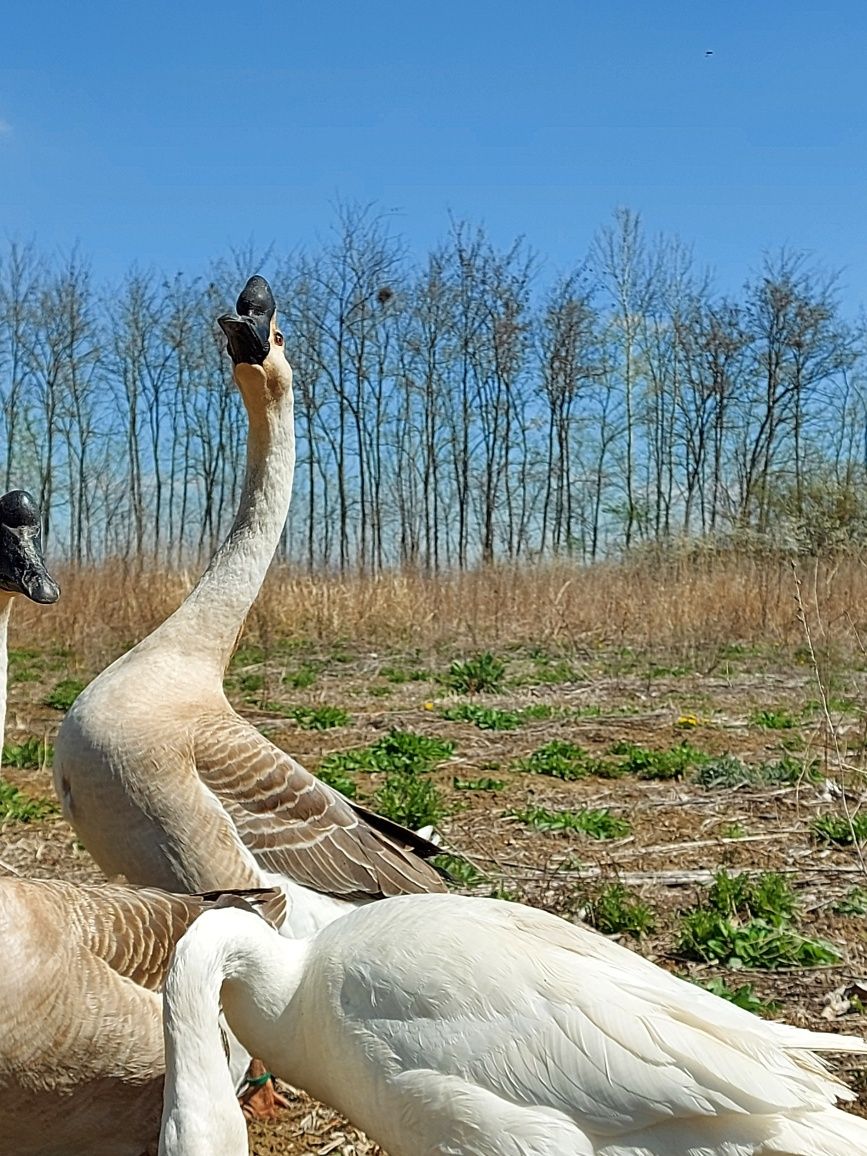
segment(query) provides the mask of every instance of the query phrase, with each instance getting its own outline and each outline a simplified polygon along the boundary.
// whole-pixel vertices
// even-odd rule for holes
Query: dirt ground
[[[819,843],[810,827],[815,817],[858,810],[862,779],[864,673],[846,671],[846,696],[833,696],[828,717],[816,703],[817,685],[811,666],[733,646],[731,654],[684,667],[651,665],[625,653],[540,655],[526,650],[503,654],[506,675],[497,693],[454,695],[438,680],[454,655],[423,659],[417,654],[306,653],[295,648],[266,656],[249,647],[237,655],[226,686],[238,709],[313,770],[326,754],[369,744],[396,728],[449,739],[455,751],[432,772],[450,813],[437,825],[446,848],[467,858],[476,870],[470,891],[519,898],[571,918],[580,918],[601,888],[617,879],[651,908],[656,924],[647,936],[623,941],[668,969],[704,981],[720,976],[731,988],[749,983],[757,997],[777,1003],[776,1017],[811,1028],[867,1034],[865,1006],[857,997],[830,1023],[825,1000],[836,989],[867,980],[867,916],[835,911],[842,899],[867,882],[858,847]],[[841,961],[831,966],[736,971],[684,958],[678,947],[678,922],[722,866],[731,872],[783,872],[797,895],[799,932],[837,945]],[[815,769],[795,782],[720,788],[700,786],[692,770],[675,779],[603,778],[593,773],[572,782],[520,770],[516,763],[555,738],[579,744],[591,754],[610,758],[612,746],[625,740],[658,751],[687,742],[707,756],[734,755],[752,768],[788,759]],[[0,867],[29,876],[98,880],[100,873],[61,818],[7,823],[0,831]],[[322,1106],[300,1095],[278,1122],[251,1128],[252,1153],[374,1153],[380,1150]],[[62,672],[35,661],[25,678],[23,660],[13,667],[6,744],[34,736],[51,740],[62,715],[43,701]],[[606,808],[631,824],[627,836],[599,841],[579,832],[541,832],[509,814],[530,807],[558,809]],[[557,711],[553,718],[526,718],[512,730],[491,730],[440,716],[460,703],[512,711],[548,705]],[[304,729],[282,713],[295,706],[339,706],[350,715],[348,724],[323,730]],[[4,777],[36,796],[52,794],[47,768],[5,768]],[[867,1116],[867,1063],[849,1058],[839,1069],[861,1097],[853,1109]],[[358,797],[368,800],[381,784],[377,774],[357,773]],[[457,783],[488,778],[491,787],[455,788]]]

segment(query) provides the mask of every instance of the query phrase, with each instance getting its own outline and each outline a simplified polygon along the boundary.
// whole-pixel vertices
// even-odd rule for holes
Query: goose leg
[[[279,1115],[279,1109],[290,1107],[290,1102],[277,1091],[273,1078],[260,1060],[252,1059],[249,1067],[245,1089],[239,1097],[243,1113],[247,1119],[276,1119]]]

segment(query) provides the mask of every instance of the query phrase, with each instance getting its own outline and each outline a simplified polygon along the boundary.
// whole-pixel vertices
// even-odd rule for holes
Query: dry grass
[[[795,604],[791,565],[786,559],[753,558],[730,553],[659,558],[646,555],[621,563],[602,563],[589,567],[563,564],[534,567],[500,567],[428,577],[404,571],[374,576],[305,575],[284,567],[274,568],[248,622],[247,640],[296,639],[326,645],[349,641],[353,646],[443,648],[545,645],[571,649],[627,646],[646,653],[704,657],[733,643],[762,644],[793,653],[804,642]],[[80,662],[95,666],[153,628],[175,607],[197,577],[196,571],[166,573],[113,562],[95,568],[59,569],[64,596],[56,608],[20,606],[15,619],[15,636],[37,646],[65,646]],[[801,564],[803,600],[808,608],[821,607],[818,645],[839,648],[842,656],[856,653],[854,625],[862,634],[867,618],[867,559],[853,557]]]

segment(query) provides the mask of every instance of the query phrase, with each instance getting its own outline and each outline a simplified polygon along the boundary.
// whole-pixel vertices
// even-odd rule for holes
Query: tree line
[[[863,324],[843,318],[834,279],[799,252],[766,253],[737,296],[721,295],[681,240],[648,236],[637,213],[618,209],[574,268],[552,275],[523,239],[498,247],[479,226],[453,221],[444,241],[418,262],[373,208],[341,207],[329,237],[313,251],[231,253],[197,276],[132,268],[118,284],[97,284],[81,252],[48,257],[33,243],[9,242],[0,256],[0,417],[5,485],[31,488],[44,508],[52,550],[81,565],[114,555],[172,567],[205,557],[231,522],[243,470],[244,420],[215,318],[231,304],[249,272],[264,271],[274,286],[295,377],[298,463],[292,508],[282,547],[285,559],[312,569],[366,570],[402,565],[428,570],[565,556],[588,561],[648,542],[703,535],[757,535],[815,550],[867,537],[867,397]]]

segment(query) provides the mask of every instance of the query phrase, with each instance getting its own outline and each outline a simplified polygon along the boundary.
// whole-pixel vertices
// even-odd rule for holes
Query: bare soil
[[[313,770],[325,754],[370,743],[395,727],[451,739],[455,753],[431,774],[447,799],[450,814],[439,826],[446,848],[466,856],[485,879],[472,890],[513,896],[577,919],[598,887],[618,879],[652,907],[657,925],[647,937],[622,941],[672,971],[704,981],[719,975],[733,988],[748,982],[760,998],[776,1001],[778,1018],[813,1028],[867,1035],[867,1014],[857,999],[840,1018],[822,1017],[829,993],[855,981],[867,982],[867,917],[834,913],[835,904],[854,887],[867,884],[858,846],[826,846],[816,841],[810,824],[818,815],[842,813],[841,789],[851,813],[861,802],[864,675],[846,671],[848,702],[825,715],[810,704],[818,696],[811,665],[740,647],[722,661],[720,648],[681,667],[660,667],[624,651],[562,652],[552,658],[525,649],[506,654],[507,674],[501,693],[453,696],[436,679],[453,655],[423,658],[417,653],[316,652],[275,647],[267,657],[248,648],[236,657],[226,686],[241,712]],[[682,959],[677,948],[678,918],[721,867],[732,871],[783,871],[798,895],[800,932],[832,942],[841,950],[841,963],[830,967],[735,972]],[[822,778],[763,788],[713,789],[700,787],[691,775],[664,781],[589,776],[572,782],[522,772],[515,762],[554,738],[569,740],[600,756],[624,739],[658,751],[687,741],[707,754],[733,754],[754,766],[788,757],[817,764]],[[1,868],[28,876],[99,880],[99,871],[61,818],[7,825],[0,830]],[[300,1094],[278,1121],[251,1126],[252,1153],[376,1153],[380,1150],[329,1110]],[[42,702],[63,672],[40,662],[13,665],[7,744],[32,735],[52,739],[62,715]],[[508,815],[531,804],[553,809],[603,806],[632,824],[628,837],[603,842],[578,833],[541,833]],[[569,713],[504,731],[482,730],[471,723],[446,721],[439,712],[462,702],[512,710],[545,703]],[[344,707],[351,724],[325,731],[305,730],[279,713],[291,705]],[[51,795],[49,770],[7,768],[4,777],[36,796]],[[854,1109],[867,1117],[867,1063],[847,1058],[839,1070],[860,1095]],[[487,777],[504,781],[500,790],[455,790],[454,781]],[[775,729],[756,721],[759,710],[788,714],[794,725]],[[380,784],[376,775],[358,774],[359,798],[370,798]],[[290,681],[304,668],[315,672],[312,685],[297,690]]]

